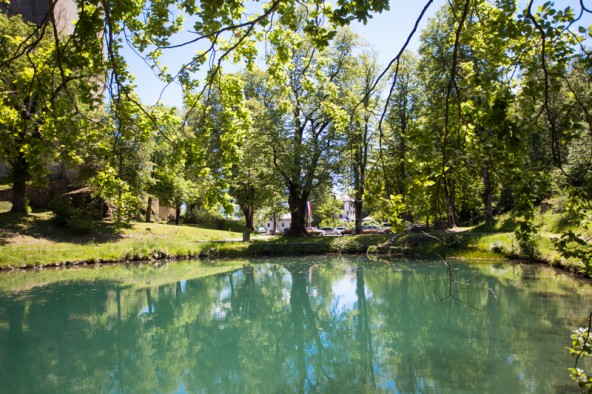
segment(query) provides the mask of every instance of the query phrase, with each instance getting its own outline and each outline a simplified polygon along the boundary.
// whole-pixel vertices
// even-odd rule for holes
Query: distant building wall
[[[275,224],[275,231],[280,234],[284,232],[284,230],[289,229],[291,225],[291,215],[289,214],[283,214],[278,220]],[[274,229],[274,222],[273,218],[268,218],[267,226],[266,227],[269,233],[273,233]]]
[[[335,197],[342,202],[342,212],[338,215],[339,219],[343,219],[347,221],[355,221],[355,207],[353,198],[347,195],[343,195]]]
[[[153,212],[157,215],[159,220],[166,221],[174,220],[176,216],[176,210],[175,208],[165,204],[161,204],[157,198],[153,198],[151,208]]]
[[[0,11],[10,15],[14,15],[18,14],[22,16],[25,21],[32,22],[40,26],[45,21],[50,11],[50,0],[11,0],[10,3],[0,3]],[[74,31],[74,26],[72,22],[78,18],[78,10],[75,0],[57,0],[53,12],[53,17],[60,32],[66,34],[70,34]]]
[[[172,207],[165,205],[160,205],[159,208],[158,215],[160,219],[165,221],[174,220],[176,216],[176,209]]]

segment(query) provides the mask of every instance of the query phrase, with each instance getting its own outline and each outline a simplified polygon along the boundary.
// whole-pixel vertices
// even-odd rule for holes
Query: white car
[[[326,232],[315,227],[306,227],[306,230],[309,234],[310,235],[314,236],[319,235],[323,236],[326,235]]]

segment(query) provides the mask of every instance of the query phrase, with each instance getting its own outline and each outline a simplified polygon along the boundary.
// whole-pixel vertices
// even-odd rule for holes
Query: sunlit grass
[[[0,217],[0,267],[17,267],[41,265],[69,262],[93,262],[123,260],[142,260],[159,259],[175,256],[189,257],[202,255],[208,251],[208,242],[240,239],[242,234],[232,232],[156,223],[132,223],[128,225],[120,225],[113,223],[97,223],[89,234],[80,235],[52,224],[50,213],[35,214],[24,217],[19,217],[5,212]]]
[[[289,239],[281,237],[252,236],[252,241],[248,243],[242,242],[242,233],[207,229],[188,225],[177,226],[163,223],[142,223],[118,224],[110,222],[93,223],[88,234],[79,234],[53,224],[51,212],[34,213],[28,216],[19,216],[7,212],[10,208],[7,203],[0,206],[5,208],[4,212],[0,211],[0,268],[10,268],[86,263],[157,260],[176,258],[234,258],[258,256],[282,256],[336,253],[348,254],[357,253],[389,254],[413,258],[437,258],[492,259],[522,258],[513,233],[514,224],[509,214],[501,215],[492,223],[457,229],[453,231],[433,231],[428,234],[418,233],[391,235],[359,235],[339,237],[312,237],[301,239]],[[550,212],[537,216],[537,226],[540,230],[535,239],[539,254],[539,261],[566,266],[581,272],[582,262],[562,259],[554,248],[553,239],[558,237],[557,231],[565,229],[563,215]]]

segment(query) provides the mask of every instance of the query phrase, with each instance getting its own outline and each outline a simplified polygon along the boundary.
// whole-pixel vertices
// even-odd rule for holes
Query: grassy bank
[[[187,225],[179,226],[161,223],[133,223],[121,225],[114,223],[96,223],[85,235],[54,225],[49,212],[35,213],[26,217],[13,215],[7,212],[0,212],[0,269],[71,264],[98,263],[153,260],[180,258],[234,258],[264,256],[288,256],[309,254],[350,253],[389,254],[395,256],[415,258],[455,258],[488,259],[522,258],[514,240],[511,223],[503,218],[492,225],[458,229],[454,231],[404,234],[398,236],[386,235],[331,237],[317,237],[299,240],[290,240],[277,237],[254,237],[251,243],[240,242],[242,233],[207,229]],[[583,266],[580,262],[561,260],[552,245],[553,232],[562,222],[559,218],[538,219],[547,226],[536,239],[539,252],[538,261],[561,265],[580,272]]]
[[[242,234],[233,232],[204,229],[191,226],[178,226],[156,223],[133,223],[122,225],[114,223],[97,223],[84,235],[53,224],[50,213],[35,213],[26,217],[18,216],[5,212],[0,214],[0,268],[41,266],[62,263],[145,260],[166,258],[170,256],[195,256],[207,254],[210,247],[209,242],[233,240],[241,239]]]

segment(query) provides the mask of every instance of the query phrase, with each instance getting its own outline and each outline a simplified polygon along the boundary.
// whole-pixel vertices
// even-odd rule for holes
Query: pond
[[[220,262],[211,267],[198,262],[178,262],[159,266],[139,265],[3,274],[0,278],[0,392],[7,393],[281,393],[304,392],[344,393],[369,392],[420,393],[553,393],[578,392],[566,369],[574,365],[567,351],[572,330],[583,325],[592,305],[592,285],[545,267],[523,265],[451,262],[449,271],[442,261],[370,261],[363,257],[310,257]]]

